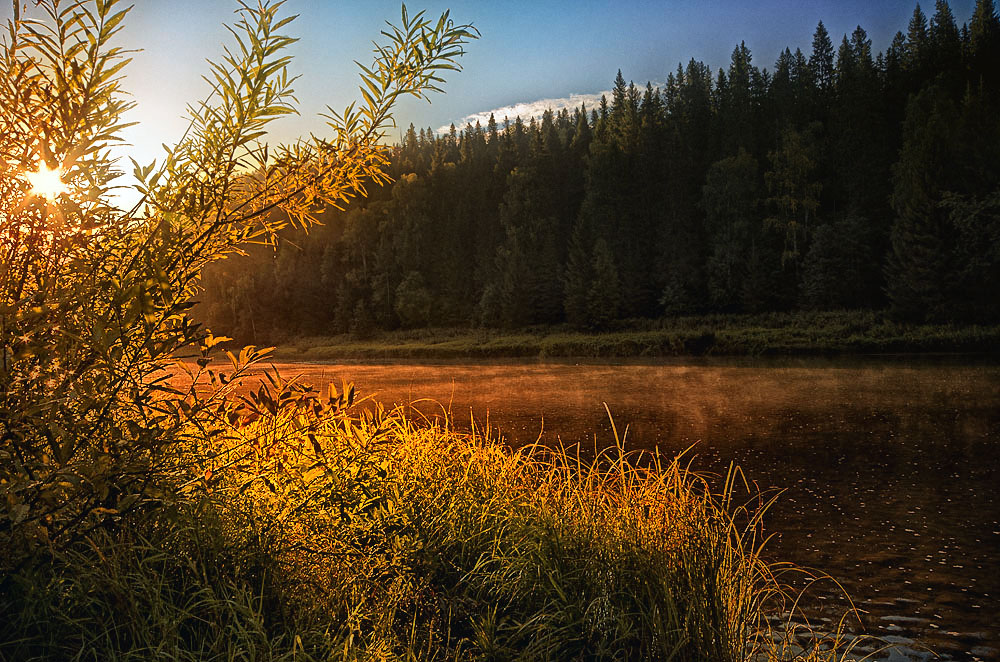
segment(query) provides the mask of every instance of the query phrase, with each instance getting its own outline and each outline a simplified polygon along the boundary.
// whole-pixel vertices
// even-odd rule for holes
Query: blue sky
[[[573,94],[588,99],[610,88],[619,67],[627,80],[662,82],[677,65],[693,57],[715,68],[726,66],[733,47],[745,39],[757,65],[770,68],[785,45],[809,53],[814,27],[822,18],[836,43],[859,24],[868,31],[876,51],[885,49],[896,30],[904,30],[915,5],[911,0],[826,0],[822,2],[697,0],[462,1],[444,2],[409,3],[410,13],[423,9],[435,16],[449,7],[456,22],[473,22],[483,37],[469,46],[462,73],[449,76],[447,95],[434,97],[433,104],[408,100],[395,112],[402,131],[411,121],[419,127],[443,127],[472,115],[521,103],[535,109],[542,98],[554,105]],[[200,77],[206,70],[204,58],[218,58],[227,35],[221,23],[233,21],[236,3],[225,0],[137,0],[121,39],[124,46],[142,48],[127,71],[126,85],[139,105],[132,118],[142,124],[127,135],[140,161],[156,157],[160,143],[175,141],[184,130],[184,105],[201,97],[207,88]],[[279,140],[323,129],[316,115],[328,104],[339,110],[356,97],[357,77],[353,60],[370,61],[371,42],[387,20],[398,22],[400,7],[396,0],[338,2],[331,0],[287,0],[284,10],[301,16],[286,29],[301,39],[292,49],[301,117],[284,119],[274,132]],[[951,0],[951,6],[960,24],[970,17],[975,0]],[[10,5],[5,2],[0,17],[10,17]],[[924,2],[924,12],[933,13],[933,2]]]

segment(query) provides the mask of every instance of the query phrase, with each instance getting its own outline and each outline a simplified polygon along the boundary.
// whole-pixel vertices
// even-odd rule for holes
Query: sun
[[[27,173],[27,178],[31,186],[30,194],[44,198],[51,202],[68,191],[66,184],[62,181],[63,171],[59,168],[50,169],[43,159],[39,163],[37,172]]]

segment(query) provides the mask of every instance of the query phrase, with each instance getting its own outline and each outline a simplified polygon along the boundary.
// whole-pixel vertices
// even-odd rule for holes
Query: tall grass
[[[0,587],[0,660],[642,660],[725,661],[834,659],[845,654],[843,639],[803,636],[784,626],[798,610],[780,578],[787,568],[763,560],[762,517],[768,502],[746,492],[736,470],[715,494],[706,478],[690,471],[681,460],[625,453],[621,443],[588,458],[577,449],[531,447],[514,451],[477,431],[467,435],[377,408],[313,420],[301,408],[264,415],[221,438],[184,448],[187,478],[174,487],[183,498],[115,530],[101,531],[73,549],[55,551],[4,577]]]

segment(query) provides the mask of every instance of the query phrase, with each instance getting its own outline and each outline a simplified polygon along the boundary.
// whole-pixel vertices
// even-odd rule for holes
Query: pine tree
[[[936,0],[936,10],[930,21],[928,33],[929,58],[934,68],[933,74],[944,74],[943,82],[954,92],[961,91],[964,86],[961,78],[962,52],[962,42],[953,14],[946,0]]]
[[[891,249],[887,270],[887,292],[895,315],[901,318],[921,321],[930,320],[941,321],[950,319],[953,310],[955,279],[954,233],[950,229],[947,217],[940,204],[942,190],[949,188],[949,169],[952,165],[956,108],[941,87],[930,86],[909,102],[904,129],[905,139],[899,162],[895,166],[892,206],[896,216],[891,235]]]
[[[919,3],[915,7],[908,26],[906,45],[906,56],[905,63],[914,81],[925,81],[929,58],[928,39],[928,24],[926,16],[921,9]]]
[[[567,321],[576,327],[585,327],[589,325],[589,309],[590,291],[594,281],[593,262],[588,246],[592,246],[590,233],[583,223],[578,222],[575,226],[570,240],[566,267],[563,278],[563,289],[564,293],[563,306]]]
[[[952,195],[946,197],[943,204],[949,215],[949,223],[957,232],[956,251],[956,263],[960,265],[956,289],[961,298],[956,307],[956,316],[962,320],[982,323],[1000,321],[1000,297],[996,296],[1000,288],[1000,185],[985,195]]]
[[[810,106],[815,87],[815,81],[807,60],[800,49],[796,49],[793,55],[791,74],[794,98],[794,105],[791,114],[792,121],[798,126],[803,125],[812,119]]]
[[[497,253],[497,291],[505,324],[515,326],[556,322],[561,319],[563,295],[560,276],[558,222],[549,204],[546,182],[538,177],[538,169],[529,166],[515,169],[509,177],[508,188],[499,214],[506,236]]]
[[[709,168],[703,188],[702,207],[705,213],[706,228],[710,243],[710,251],[706,265],[708,293],[713,306],[724,311],[737,311],[741,308],[743,282],[747,273],[746,263],[755,235],[755,230],[760,223],[757,209],[759,205],[758,164],[750,154],[742,149],[738,155],[718,161]]]
[[[866,31],[859,25],[852,33],[850,40],[850,45],[855,66],[860,68],[867,74],[871,72],[873,68],[873,62],[872,43],[868,36]]]
[[[984,91],[994,100],[1000,98],[1000,69],[996,64],[1000,59],[1000,22],[995,7],[994,0],[977,0],[973,15],[969,24],[969,37],[968,41],[970,78],[973,86]]]
[[[835,100],[831,104],[831,115],[829,123],[829,153],[826,190],[827,200],[832,201],[839,214],[848,211],[883,219],[889,215],[884,203],[887,198],[888,165],[894,156],[884,124],[885,113],[882,106],[880,73],[872,56],[871,42],[865,30],[859,26],[842,43],[838,56]]]
[[[596,329],[606,329],[618,316],[620,308],[622,291],[612,252],[602,238],[595,241],[593,252],[593,280],[589,293],[587,305],[589,327]]]
[[[721,94],[720,118],[722,125],[723,152],[732,154],[742,148],[754,152],[756,138],[754,128],[755,103],[759,92],[760,72],[752,63],[752,54],[742,41],[733,51],[728,72],[726,89]]]
[[[596,237],[603,238],[614,258],[623,291],[622,314],[629,317],[654,314],[655,298],[654,276],[649,267],[655,258],[656,244],[648,239],[654,231],[649,225],[650,212],[644,205],[644,167],[640,145],[640,94],[633,84],[626,84],[620,72],[616,79],[611,107],[602,103],[601,115],[590,148],[585,195],[579,212]]]
[[[420,148],[418,137],[414,126],[411,122],[403,138],[399,153],[399,167],[402,172],[416,172]]]
[[[575,158],[582,169],[584,165],[583,161],[589,152],[590,145],[592,140],[592,131],[589,123],[587,110],[585,104],[575,113],[575,128],[572,141],[570,146]]]
[[[883,92],[887,114],[886,119],[890,126],[897,127],[901,124],[909,91],[909,85],[906,74],[906,37],[901,31],[896,33],[886,52],[883,76],[884,83]],[[893,140],[893,152],[898,153],[899,142]],[[893,131],[893,139],[898,135],[898,131]]]
[[[792,79],[792,70],[794,66],[794,59],[790,50],[786,48],[780,55],[774,66],[774,72],[769,90],[769,96],[771,120],[776,127],[783,127],[791,123],[795,110],[795,91]]]
[[[810,247],[803,264],[800,303],[804,308],[822,310],[869,307],[880,303],[878,264],[875,258],[871,224],[867,219],[852,215],[836,223],[821,225],[815,230]]]
[[[822,21],[820,21],[814,33],[812,45],[812,53],[809,59],[809,64],[819,90],[826,96],[833,88],[835,69],[834,70],[835,52],[829,34]]]
[[[977,0],[969,26],[969,32],[970,46],[973,51],[985,52],[1000,35],[1000,22],[996,10],[994,0]]]

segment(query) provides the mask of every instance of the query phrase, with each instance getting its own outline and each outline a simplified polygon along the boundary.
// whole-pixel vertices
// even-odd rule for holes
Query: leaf
[[[16,526],[26,519],[30,511],[29,507],[25,504],[20,503],[13,505],[10,509],[10,515],[9,515],[12,526]]]

